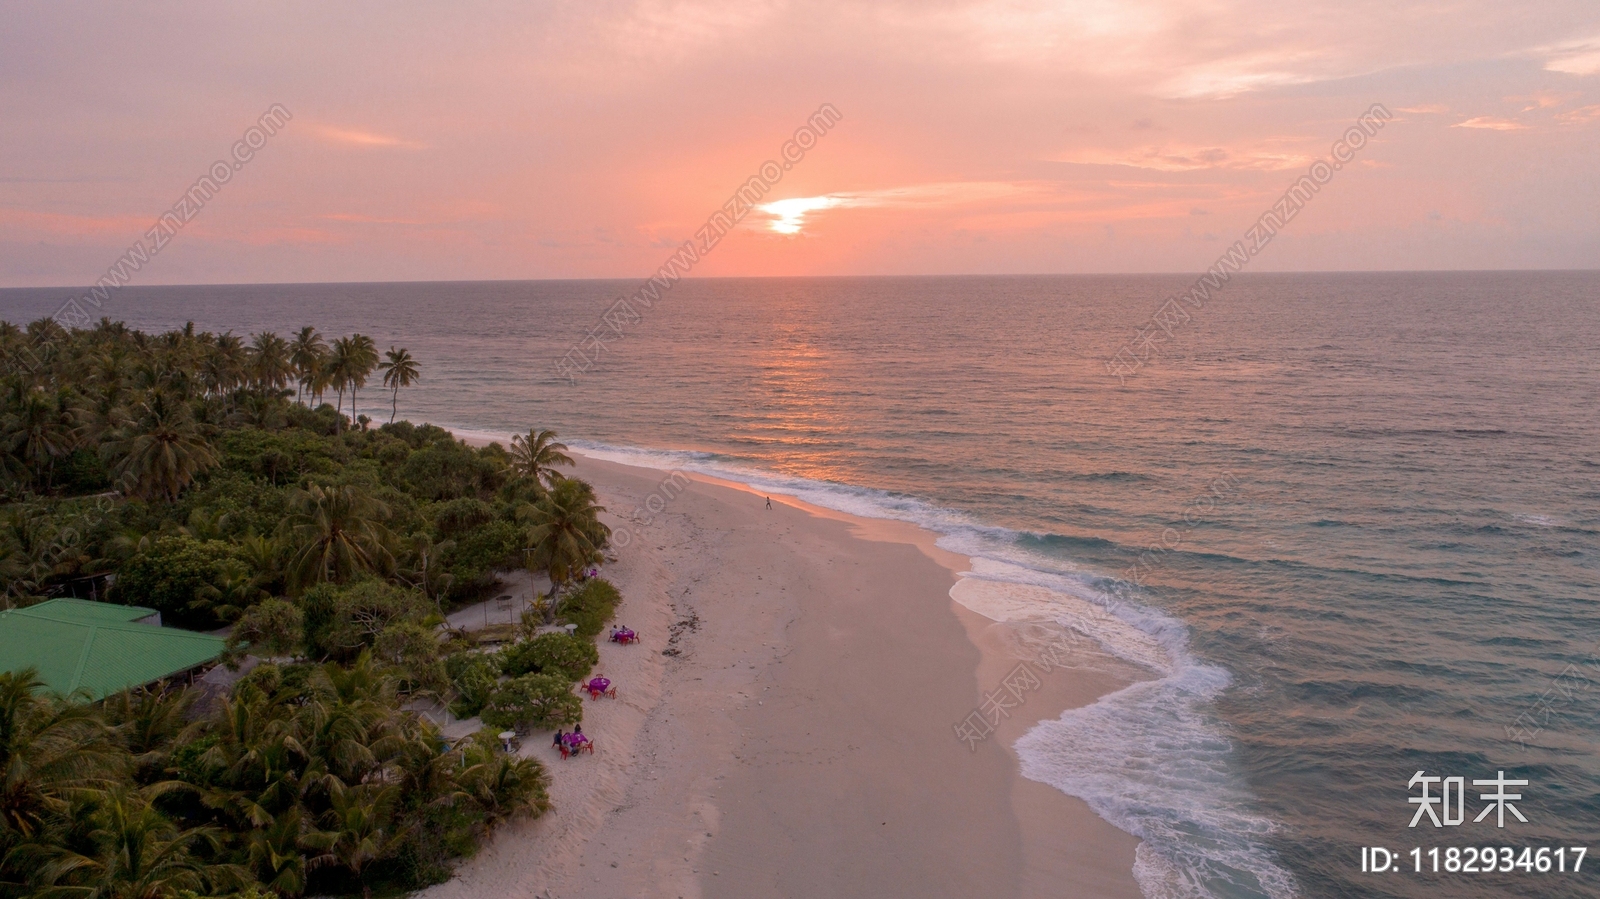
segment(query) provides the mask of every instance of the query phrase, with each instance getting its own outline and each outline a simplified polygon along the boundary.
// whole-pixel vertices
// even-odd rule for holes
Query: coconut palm
[[[122,746],[132,755],[134,779],[145,786],[162,779],[171,750],[177,745],[179,739],[192,725],[189,716],[196,694],[182,689],[126,691],[104,700],[103,708],[107,722],[116,733]]]
[[[250,348],[249,359],[250,375],[255,387],[263,392],[274,392],[285,388],[295,373],[290,344],[274,332],[263,332],[255,335]]]
[[[371,896],[370,886],[362,877],[364,869],[373,862],[392,856],[403,844],[409,834],[405,828],[395,829],[396,817],[393,813],[400,791],[396,785],[371,783],[348,786],[336,782],[330,793],[330,807],[324,816],[330,837],[325,854],[311,859],[314,866],[336,863],[346,868],[361,882],[364,896]]]
[[[386,354],[386,360],[378,365],[383,372],[383,385],[393,390],[391,418],[392,424],[397,414],[397,402],[398,390],[402,387],[408,387],[420,379],[419,372],[415,361],[404,347],[397,350],[392,346]]]
[[[181,891],[227,891],[252,881],[248,871],[237,865],[209,862],[221,848],[220,831],[209,826],[181,829],[156,808],[151,801],[167,788],[165,784],[139,789],[117,786],[98,797],[87,839],[97,847],[94,856],[65,852],[44,866],[44,879],[56,888],[43,890],[43,895],[80,896],[86,899],[168,899]]]
[[[552,487],[560,475],[554,469],[555,465],[570,466],[574,464],[573,459],[566,454],[567,446],[556,441],[557,433],[550,429],[536,430],[531,428],[527,435],[513,435],[510,456],[513,471],[538,483],[544,483]]]
[[[357,333],[349,338],[345,373],[351,388],[351,416],[353,421],[357,419],[356,396],[358,388],[365,386],[367,379],[379,364],[379,356],[374,342],[370,337]]]
[[[0,672],[0,841],[15,840],[30,842],[41,838],[53,819],[69,813],[72,796],[78,791],[109,786],[121,768],[112,735],[89,706],[44,696],[45,684],[33,668],[16,672]]]
[[[186,405],[168,398],[162,391],[148,393],[136,411],[135,420],[118,439],[102,444],[102,453],[110,464],[114,476],[124,491],[143,498],[173,501],[196,475],[216,464],[216,456],[199,432]]]
[[[585,565],[597,563],[610,535],[610,529],[598,520],[598,514],[606,510],[596,503],[592,489],[587,483],[574,479],[561,479],[540,499],[519,509],[518,518],[529,525],[529,542],[528,565],[531,569],[547,571],[556,594]]]
[[[290,361],[294,369],[299,390],[305,390],[307,397],[311,393],[310,389],[324,365],[327,354],[327,347],[324,340],[313,327],[308,326],[301,329],[290,344]],[[298,391],[296,398],[301,399]]]
[[[228,331],[215,338],[213,347],[204,360],[202,368],[207,388],[216,395],[225,397],[243,382],[249,369],[249,353],[240,337]]]
[[[26,467],[36,482],[48,489],[53,479],[55,461],[71,453],[76,448],[77,423],[70,390],[64,388],[56,393],[27,390],[12,409],[0,419],[0,444],[5,452]]]
[[[353,486],[312,486],[295,492],[290,501],[290,513],[284,524],[283,538],[290,549],[287,571],[291,588],[298,591],[313,584],[329,581],[343,582],[357,573],[387,569],[394,561],[388,548],[389,534],[382,522],[389,514],[386,506]]]

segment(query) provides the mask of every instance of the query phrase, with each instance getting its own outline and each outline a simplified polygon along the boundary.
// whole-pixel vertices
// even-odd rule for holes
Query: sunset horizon
[[[1578,2],[1513,16],[1496,8],[1368,6],[1352,19],[1314,2],[1283,10],[1237,0],[1202,12],[1151,1],[1132,4],[948,3],[929,8],[753,5],[734,13],[711,3],[641,3],[515,11],[484,6],[478,19],[397,6],[380,22],[319,10],[294,23],[200,7],[151,15],[102,10],[90,23],[48,5],[22,7],[0,40],[5,171],[0,181],[0,287],[90,286],[131,247],[273,109],[280,120],[132,283],[165,284],[620,278],[648,275],[667,248],[682,244],[826,105],[838,114],[696,269],[694,276],[1145,273],[1201,271],[1376,105],[1391,115],[1251,266],[1254,271],[1585,269],[1600,255],[1594,146],[1600,135],[1600,16]],[[255,34],[297,37],[286,56]],[[71,46],[95,53],[100,65],[85,68]]]
[[[1584,0],[340,0],[0,1],[0,838],[0,899],[1503,899],[1600,899],[1600,405],[1600,1]]]

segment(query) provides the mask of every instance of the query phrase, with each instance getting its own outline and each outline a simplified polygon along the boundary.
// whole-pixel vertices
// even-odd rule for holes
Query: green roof
[[[134,622],[153,613],[150,609],[74,600],[54,600],[31,607],[0,612],[0,672],[35,668],[50,690],[66,694],[83,690],[94,700],[195,668],[220,656],[225,646],[224,639],[204,634]]]
[[[56,598],[25,608],[27,614],[83,623],[131,623],[157,614],[156,610],[150,608],[70,598]]]

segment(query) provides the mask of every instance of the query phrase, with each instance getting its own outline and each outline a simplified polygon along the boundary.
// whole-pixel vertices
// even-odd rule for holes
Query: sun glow
[[[769,226],[772,231],[788,235],[799,233],[803,226],[805,216],[812,212],[837,206],[844,202],[841,198],[828,196],[793,198],[760,205],[759,210],[774,217]]]

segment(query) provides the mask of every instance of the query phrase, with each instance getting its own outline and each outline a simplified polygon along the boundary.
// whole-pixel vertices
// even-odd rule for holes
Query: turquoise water
[[[1149,896],[1596,896],[1600,859],[1579,875],[1410,873],[1362,874],[1361,846],[1590,846],[1600,817],[1600,430],[1600,273],[1242,275],[1177,332],[1163,355],[1120,384],[1104,363],[1186,278],[1157,276],[710,280],[681,282],[571,383],[554,366],[632,281],[156,288],[123,290],[105,311],[138,327],[289,331],[305,323],[411,348],[425,380],[399,397],[400,416],[500,435],[538,423],[593,451],[744,478],[852,512],[918,521],[976,559],[987,582],[1049,588],[1028,614],[1065,621],[1079,603],[1108,606],[1126,627],[1090,633],[1118,654],[1147,661],[1155,679],[1039,726],[1018,745],[1028,775],[1085,798],[1103,817],[1147,840],[1138,875]],[[1474,823],[1477,787],[1461,827],[1409,829],[1412,773],[1488,778],[1500,770],[1523,780],[1525,824]],[[0,315],[15,321],[50,313],[66,291],[0,291]],[[362,390],[359,410],[385,420],[389,398]],[[1138,586],[1112,581],[1139,564]]]

